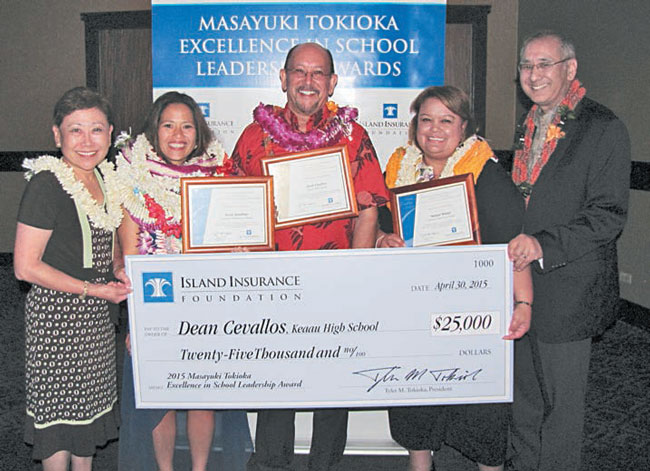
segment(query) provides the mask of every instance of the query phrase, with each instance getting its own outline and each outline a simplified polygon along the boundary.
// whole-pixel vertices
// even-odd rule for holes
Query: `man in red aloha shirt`
[[[359,216],[277,230],[275,234],[277,249],[281,251],[298,250],[364,248],[374,247],[377,223],[377,207],[385,204],[388,196],[374,148],[366,131],[354,121],[358,112],[350,107],[339,108],[327,99],[333,94],[338,80],[330,51],[314,43],[303,43],[290,50],[280,74],[282,89],[287,95],[287,103],[284,108],[261,104],[254,110],[254,122],[245,128],[232,153],[233,160],[246,175],[257,176],[262,174],[261,159],[265,157],[346,144],[359,211]],[[248,470],[290,470],[293,459],[295,410],[263,410],[258,412],[254,454],[249,462]],[[345,447],[348,412],[343,409],[323,409],[314,412],[313,431],[309,462],[309,470],[329,470],[340,461]]]

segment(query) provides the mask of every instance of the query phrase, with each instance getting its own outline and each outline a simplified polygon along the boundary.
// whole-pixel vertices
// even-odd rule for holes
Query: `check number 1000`
[[[491,312],[444,313],[436,313],[431,315],[431,334],[434,336],[459,335],[475,335],[498,334],[500,330],[500,318],[498,310]]]

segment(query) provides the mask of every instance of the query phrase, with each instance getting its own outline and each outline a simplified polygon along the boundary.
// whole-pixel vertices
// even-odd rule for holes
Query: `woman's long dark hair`
[[[161,115],[168,106],[175,103],[186,105],[191,111],[196,131],[196,147],[188,157],[188,160],[198,155],[205,153],[210,143],[213,139],[213,135],[208,125],[200,108],[191,96],[181,93],[173,91],[162,95],[154,102],[143,127],[143,131],[149,141],[153,146],[157,154],[162,158],[167,159],[161,152],[158,137],[158,130]]]

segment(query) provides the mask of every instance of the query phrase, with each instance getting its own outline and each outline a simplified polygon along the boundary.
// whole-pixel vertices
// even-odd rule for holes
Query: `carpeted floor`
[[[594,344],[589,384],[582,471],[650,470],[650,331],[620,320]],[[0,333],[0,357],[2,364],[0,383],[0,471],[40,470],[41,466],[31,460],[31,450],[22,440],[24,413],[24,325],[22,305],[26,291],[26,285],[18,283],[13,276],[10,256],[0,253],[0,283],[4,288],[0,293],[2,329]],[[373,471],[406,470],[406,457],[374,456],[370,457],[346,456],[339,469],[347,471]],[[443,471],[460,471],[476,469],[474,465],[453,449],[443,448],[436,456],[437,469]],[[112,471],[116,469],[117,441],[98,451],[94,463],[94,471]],[[307,469],[305,456],[297,456],[296,470]],[[118,341],[120,345],[124,334],[119,334]]]

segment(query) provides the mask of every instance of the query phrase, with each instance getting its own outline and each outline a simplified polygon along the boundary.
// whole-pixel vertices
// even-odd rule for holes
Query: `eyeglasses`
[[[313,80],[318,81],[323,80],[331,75],[324,72],[320,70],[307,71],[301,68],[295,68],[291,69],[287,69],[288,73],[294,77],[298,79],[306,79],[309,74]]]
[[[568,56],[567,58],[554,62],[541,62],[536,64],[528,63],[521,63],[517,66],[520,73],[532,73],[535,68],[538,72],[543,73],[547,71],[552,67],[556,65],[567,61],[573,58]]]

